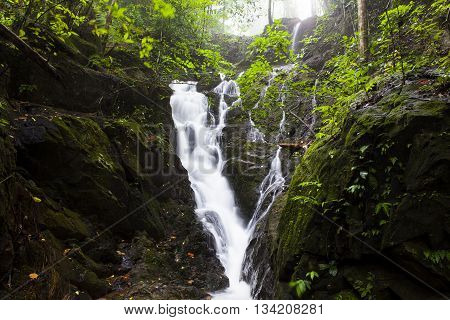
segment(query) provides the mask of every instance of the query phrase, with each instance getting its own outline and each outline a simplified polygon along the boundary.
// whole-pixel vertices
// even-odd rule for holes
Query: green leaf
[[[338,271],[337,267],[338,266],[332,265],[329,270],[329,274],[334,277],[335,276],[337,275]]]
[[[379,214],[382,210],[386,215],[389,215],[390,207],[391,209],[392,205],[391,203],[378,203],[375,208],[375,214]]]
[[[307,273],[306,276],[307,277],[308,277],[312,280],[317,277],[317,278],[319,277],[318,273],[314,271],[311,271]]]
[[[364,145],[366,146],[362,146],[359,150],[361,154],[364,154],[370,146],[371,145]]]

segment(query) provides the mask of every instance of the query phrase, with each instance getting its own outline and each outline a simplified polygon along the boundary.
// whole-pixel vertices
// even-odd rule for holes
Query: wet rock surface
[[[38,90],[45,100],[29,96],[30,103],[17,102],[16,108],[1,109],[0,144],[0,297],[12,299],[93,299],[106,298],[197,299],[208,298],[208,293],[225,288],[228,282],[223,269],[210,246],[208,236],[195,216],[193,197],[186,174],[170,146],[171,118],[161,114],[170,106],[144,109],[143,114],[150,115],[151,121],[126,117],[110,117],[84,112],[90,110],[88,105],[59,104],[61,91]],[[94,101],[99,93],[81,90],[90,83],[67,80],[79,92],[84,92],[86,99]],[[132,102],[134,98],[125,93],[122,99]],[[70,90],[66,88],[65,96],[75,98]],[[159,119],[166,119],[163,124],[156,123]]]
[[[308,150],[296,170],[288,191],[286,204],[281,209],[272,210],[270,219],[280,223],[268,223],[267,231],[276,226],[276,235],[272,237],[270,253],[276,286],[274,298],[296,297],[288,282],[306,278],[306,273],[316,271],[320,277],[314,280],[304,298],[321,299],[369,298],[374,299],[415,299],[442,298],[449,295],[448,264],[445,255],[449,248],[449,216],[448,177],[450,170],[450,160],[448,134],[450,123],[448,88],[427,73],[421,73],[410,76],[405,86],[400,91],[401,83],[394,78],[381,87],[371,100],[361,102],[348,115],[343,132],[328,140],[315,142]]]

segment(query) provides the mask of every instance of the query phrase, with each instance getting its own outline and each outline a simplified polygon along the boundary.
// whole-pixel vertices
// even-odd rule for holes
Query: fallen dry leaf
[[[36,280],[39,276],[39,275],[35,273],[31,273],[30,275],[29,273],[29,278],[32,280]]]

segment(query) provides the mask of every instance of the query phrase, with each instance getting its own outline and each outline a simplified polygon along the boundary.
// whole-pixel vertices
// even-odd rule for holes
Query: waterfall
[[[276,137],[276,141],[280,141],[283,136],[283,135],[285,131],[286,114],[284,110],[282,113],[282,118],[279,125],[279,132],[277,136]],[[284,101],[284,97],[283,96],[282,101]]]
[[[278,148],[272,160],[269,172],[263,180],[259,187],[259,196],[256,207],[246,230],[249,240],[249,245],[251,240],[262,236],[263,231],[257,229],[258,225],[262,222],[269,212],[278,196],[280,195],[284,188],[285,180],[282,171],[280,153],[281,155],[281,147]],[[269,266],[256,266],[253,260],[257,253],[255,247],[246,252],[243,271],[244,277],[250,284],[252,297],[258,297],[266,278],[272,270]],[[279,126],[280,130],[276,140],[281,139],[284,129],[286,116],[284,110]]]
[[[249,126],[250,128],[247,137],[248,140],[252,142],[265,142],[264,135],[255,125],[254,121],[253,121],[251,116],[251,112],[249,112]]]
[[[293,32],[292,40],[291,49],[294,53],[294,54],[296,53],[297,45],[297,36],[301,26],[301,21],[295,25]]]
[[[214,298],[223,299],[251,299],[249,285],[241,279],[241,271],[249,236],[243,221],[238,214],[234,195],[227,180],[222,173],[224,162],[219,141],[225,124],[225,120],[228,107],[225,101],[225,95],[235,97],[239,96],[239,90],[235,81],[227,81],[222,77],[222,82],[214,91],[220,95],[219,114],[219,122],[215,125],[208,124],[207,117],[209,109],[206,96],[196,91],[196,83],[192,82],[183,83],[173,82],[170,86],[174,92],[170,100],[173,120],[177,131],[177,153],[184,167],[188,172],[189,179],[195,196],[196,206],[196,214],[203,225],[213,236],[217,256],[225,270],[225,274],[229,280],[229,287],[225,291],[213,294]]]
[[[260,94],[259,100],[257,102],[253,108],[254,109],[258,108],[261,102],[265,99],[267,92],[267,91],[272,84],[272,83],[277,75],[277,71],[276,69],[272,72],[271,72],[267,85],[264,86]]]
[[[220,141],[222,132],[226,125],[226,115],[229,108],[225,100],[225,96],[236,98],[234,104],[239,103],[239,87],[233,80],[228,81],[221,75],[222,81],[213,91],[220,96],[218,120],[217,124],[212,116],[208,122],[208,117],[211,113],[209,109],[207,97],[196,90],[196,82],[180,82],[174,81],[170,86],[174,92],[170,100],[172,111],[172,116],[177,132],[177,153],[188,175],[195,198],[196,206],[196,214],[206,230],[213,236],[216,254],[225,270],[225,274],[229,280],[229,287],[221,292],[212,293],[214,299],[252,299],[251,290],[256,286],[255,282],[256,276],[247,283],[242,278],[245,260],[246,269],[250,262],[246,255],[246,251],[252,237],[254,237],[257,224],[264,218],[269,211],[276,198],[282,190],[285,180],[282,174],[280,154],[282,148],[278,148],[272,161],[269,172],[262,182],[259,188],[259,198],[251,220],[246,227],[239,215],[233,191],[223,174],[224,162]],[[264,142],[264,136],[255,128],[250,116],[250,121],[255,134],[255,141]],[[280,135],[284,130],[285,112],[280,122]]]
[[[247,228],[247,232],[251,235],[254,231],[256,226],[266,215],[270,209],[277,197],[284,187],[285,179],[283,176],[282,172],[280,155],[281,151],[281,147],[278,147],[275,155],[271,163],[269,172],[262,182],[259,188],[259,198],[255,209],[252,217],[249,223]],[[267,199],[271,199],[267,205],[266,203]]]

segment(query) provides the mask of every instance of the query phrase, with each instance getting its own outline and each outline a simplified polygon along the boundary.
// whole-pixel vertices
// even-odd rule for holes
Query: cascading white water
[[[196,91],[196,83],[172,83],[171,87],[174,91],[170,101],[172,109],[172,115],[177,131],[177,138],[178,142],[177,151],[183,165],[188,172],[190,182],[195,195],[195,199],[197,207],[196,214],[205,227],[214,237],[216,253],[225,270],[225,274],[228,278],[230,283],[228,288],[223,292],[213,293],[213,297],[219,299],[251,299],[250,286],[245,282],[241,280],[241,271],[249,236],[243,221],[239,217],[233,192],[227,180],[222,173],[224,162],[219,142],[222,131],[225,126],[225,120],[228,107],[225,101],[225,95],[237,97],[239,94],[239,90],[235,82],[222,79],[222,83],[214,90],[221,96],[219,108],[219,121],[217,125],[207,125],[208,103],[206,96]]]
[[[270,75],[269,79],[266,86],[264,86],[260,94],[260,95],[259,99],[253,108],[254,109],[258,108],[260,104],[264,99],[266,97],[267,91],[272,84],[273,81],[277,75],[277,70],[274,70]]]
[[[296,53],[297,45],[297,36],[301,26],[302,22],[300,20],[295,26],[293,32],[292,40],[291,49],[294,53],[294,54]]]
[[[253,215],[249,223],[247,228],[247,232],[252,235],[257,224],[262,219],[263,219],[270,209],[276,198],[282,190],[285,182],[285,179],[282,173],[281,161],[280,156],[281,151],[281,147],[279,147],[276,152],[275,157],[273,158],[269,172],[260,185],[259,190],[260,195]],[[271,196],[270,200],[268,204],[264,205],[269,196]]]
[[[220,97],[218,121],[217,125],[213,116],[208,124],[208,116],[210,112],[206,96],[196,91],[196,82],[173,82],[170,86],[174,92],[170,100],[173,120],[177,131],[177,153],[184,167],[187,171],[195,197],[197,207],[195,212],[205,228],[213,235],[216,253],[225,270],[225,274],[229,280],[229,287],[222,292],[211,293],[215,299],[251,299],[252,279],[250,284],[242,280],[242,274],[246,250],[255,230],[256,225],[267,214],[276,198],[282,190],[285,181],[282,174],[280,157],[281,147],[276,151],[268,174],[264,179],[259,188],[260,196],[253,217],[246,227],[238,214],[234,195],[227,180],[222,174],[224,163],[220,142],[222,131],[226,125],[226,114],[229,108],[225,100],[225,96],[238,98],[232,105],[240,103],[239,94],[239,88],[235,82],[225,80],[222,75],[222,82],[214,90]],[[253,131],[258,132],[256,139],[264,143],[264,136],[255,128],[250,116]],[[285,112],[280,123],[280,133],[284,131]],[[261,93],[262,99],[266,93]],[[275,71],[272,78],[276,77]]]
[[[259,196],[256,207],[247,228],[248,239],[249,243],[254,238],[260,236],[260,233],[256,232],[256,228],[261,221],[266,217],[279,194],[283,191],[285,180],[282,171],[281,160],[280,156],[281,152],[281,147],[278,147],[274,157],[272,160],[269,172],[263,180],[259,188]],[[270,268],[262,268],[259,266],[254,266],[253,257],[254,253],[252,248],[246,255],[244,262],[244,272],[246,280],[250,283],[251,291],[252,296],[258,296],[261,290],[268,272],[272,272]],[[285,113],[283,110],[283,115],[279,125],[280,131],[276,139],[277,141],[281,138],[284,131],[285,121]],[[262,271],[262,275],[258,274]]]
[[[265,142],[264,134],[256,127],[254,121],[253,121],[251,116],[251,112],[249,112],[249,126],[250,128],[247,135],[247,139],[252,142]]]
[[[276,138],[277,141],[279,141],[283,136],[285,130],[286,114],[284,110],[282,113],[282,118],[279,125],[279,132]],[[284,102],[284,96],[282,99],[282,102]]]

